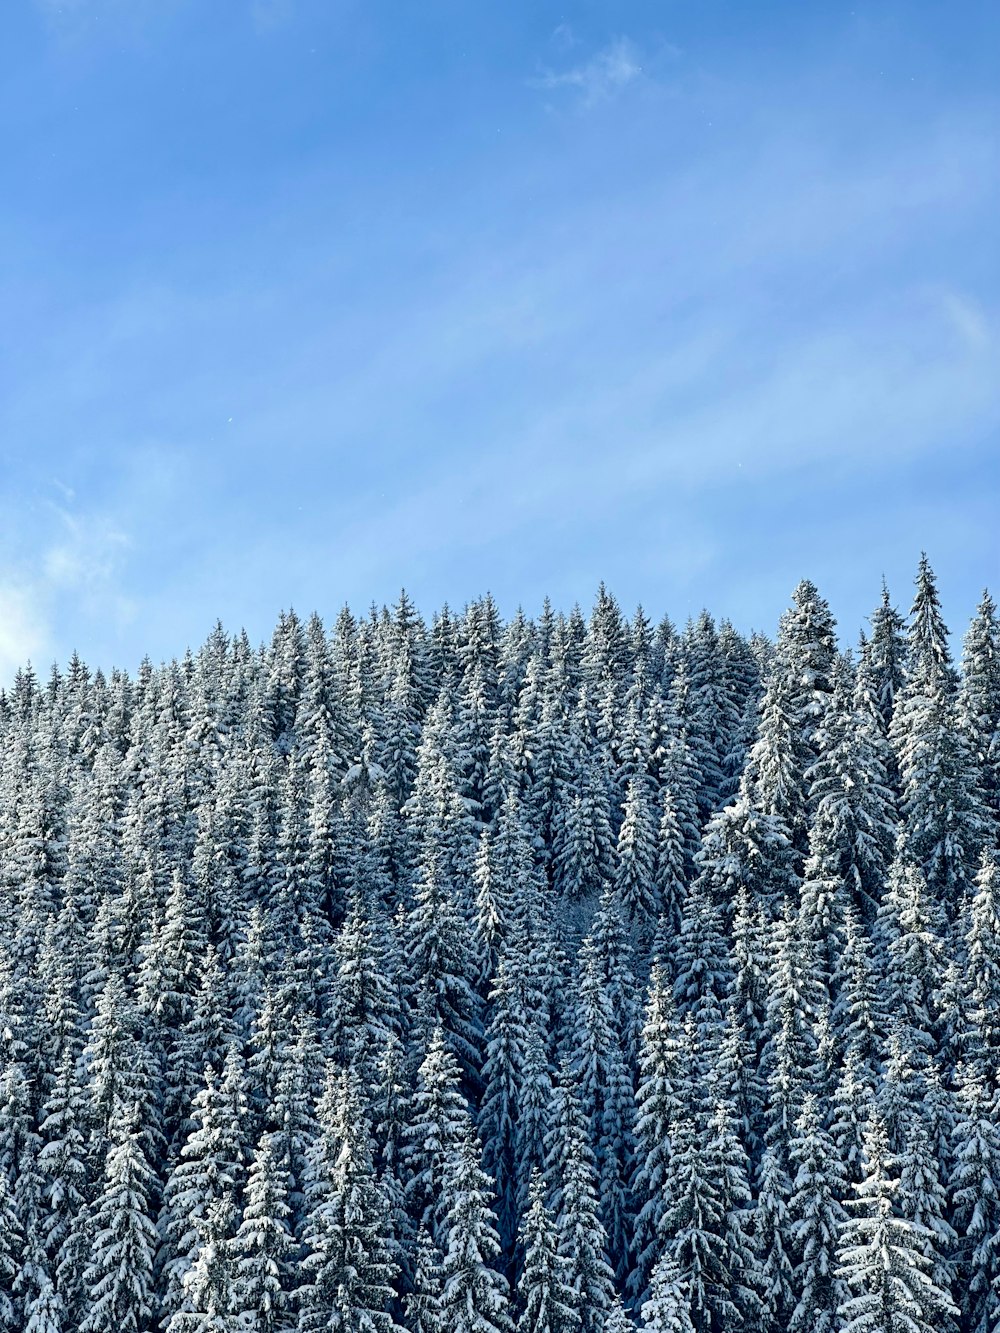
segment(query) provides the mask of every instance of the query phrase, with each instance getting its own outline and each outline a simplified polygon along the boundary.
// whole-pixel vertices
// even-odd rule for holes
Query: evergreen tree
[[[569,1283],[568,1263],[558,1252],[558,1237],[554,1221],[545,1201],[541,1174],[536,1170],[532,1175],[529,1187],[529,1205],[522,1224],[521,1243],[524,1255],[524,1263],[517,1291],[521,1311],[517,1323],[518,1333],[574,1333],[580,1322],[574,1292]]]
[[[899,766],[907,848],[920,866],[935,896],[953,913],[974,872],[985,829],[979,787],[981,776],[959,722],[955,671],[953,667],[934,577],[925,557],[921,558],[917,581],[917,590],[911,612],[907,684],[894,716],[893,735]]]
[[[470,1112],[459,1088],[460,1073],[457,1061],[447,1048],[443,1031],[439,1028],[434,1031],[426,1056],[419,1067],[409,1120],[403,1128],[404,1156],[408,1169],[406,1196],[411,1216],[435,1239],[440,1238],[443,1245],[443,1204],[445,1183],[449,1162],[453,1160],[467,1133]]]
[[[274,1096],[265,1113],[264,1126],[271,1135],[274,1160],[285,1189],[289,1208],[288,1227],[293,1234],[299,1234],[303,1220],[307,1149],[316,1132],[314,1109],[322,1084],[322,1066],[318,1042],[310,1015],[307,1011],[297,1016],[298,1032],[295,1041],[283,1043],[279,1053],[279,1064]]]
[[[927,1127],[918,1117],[911,1126],[898,1164],[900,1179],[896,1205],[902,1217],[921,1228],[921,1251],[929,1263],[928,1275],[936,1288],[950,1295],[951,1271],[950,1258],[955,1246],[955,1232],[947,1219],[948,1203]],[[939,1329],[955,1328],[954,1322],[942,1313],[939,1317]]]
[[[870,1070],[874,1069],[879,1047],[879,1008],[870,940],[865,933],[857,913],[848,906],[844,919],[844,947],[837,964],[834,989],[833,1019],[837,1029],[841,1045]]]
[[[669,1258],[664,1258],[657,1263],[653,1270],[649,1299],[641,1307],[643,1333],[694,1333],[694,1325],[691,1318],[689,1297],[675,1262]]]
[[[995,603],[988,592],[984,592],[975,617],[970,625],[964,644],[959,710],[964,730],[969,742],[973,762],[978,766],[983,796],[995,822],[1000,815],[1000,624]]]
[[[552,865],[554,881],[560,895],[569,899],[584,899],[598,894],[613,876],[613,845],[607,784],[598,763],[586,751],[582,725],[578,723],[572,733],[573,739],[568,766],[575,779],[563,783],[552,850]]]
[[[871,634],[862,651],[860,670],[870,683],[869,696],[875,709],[883,731],[887,733],[891,725],[896,702],[904,687],[906,672],[906,659],[905,620],[892,605],[887,587],[883,583],[881,603],[870,618]]]
[[[545,1159],[545,1139],[552,1096],[552,1077],[548,1054],[545,1015],[535,1013],[529,1026],[525,1048],[523,1071],[519,1092],[516,1177],[518,1184],[517,1210],[522,1216],[528,1204],[527,1191],[533,1169],[543,1167]]]
[[[636,1208],[634,1244],[635,1266],[629,1285],[635,1304],[641,1306],[648,1294],[653,1269],[659,1256],[662,1221],[667,1202],[672,1163],[672,1132],[682,1113],[683,1105],[680,1094],[681,1076],[681,1050],[664,965],[655,963],[651,974],[645,1021],[640,1047],[639,1082],[636,1094],[637,1118],[635,1128],[637,1165],[633,1185]]]
[[[275,1333],[289,1327],[294,1243],[288,1227],[289,1213],[287,1175],[280,1163],[273,1135],[265,1131],[258,1143],[249,1171],[240,1222],[233,1241],[233,1250],[236,1256],[232,1310],[240,1327],[256,1333]]]
[[[838,1328],[838,1311],[850,1294],[836,1271],[838,1238],[846,1219],[842,1204],[847,1191],[847,1179],[834,1142],[823,1124],[816,1096],[809,1092],[804,1100],[789,1147],[789,1154],[795,1173],[789,1207],[791,1230],[797,1261],[791,1278],[795,1302],[788,1324],[789,1333],[831,1333]]]
[[[16,1307],[12,1298],[18,1267],[17,1259],[23,1240],[20,1223],[11,1194],[6,1171],[0,1169],[0,1328],[13,1331],[16,1326]]]
[[[691,1016],[697,1030],[706,1037],[717,1028],[732,981],[731,959],[727,945],[722,912],[715,899],[709,873],[706,869],[691,886],[685,905],[681,932],[677,940],[674,961],[674,998],[680,1018]]]
[[[875,718],[857,698],[857,688],[852,699],[850,665],[842,658],[834,668],[833,687],[822,724],[814,735],[819,757],[805,775],[814,812],[809,841],[810,864],[820,860],[830,874],[839,875],[859,908],[869,920],[876,909],[892,853],[896,819],[895,804],[889,784],[890,747]]]
[[[724,766],[731,737],[738,723],[738,715],[734,716],[726,689],[724,666],[719,650],[716,626],[708,612],[704,610],[686,629],[684,637],[684,671],[680,678],[675,677],[674,697],[680,713],[686,724],[687,738],[700,773],[698,800],[700,823],[704,822],[719,803],[724,782]]]
[[[615,890],[628,918],[643,939],[649,939],[664,906],[656,890],[654,875],[655,844],[653,823],[645,782],[637,778],[629,778],[623,810],[623,818],[618,838]]]
[[[194,1125],[165,1184],[159,1224],[161,1239],[159,1258],[164,1320],[187,1309],[187,1276],[209,1242],[219,1249],[223,1242],[214,1230],[234,1205],[235,1193],[243,1178],[243,1146],[240,1120],[247,1113],[242,1091],[242,1059],[234,1046],[227,1059],[226,1076],[221,1086],[211,1066],[205,1069],[204,1085],[195,1098],[192,1111]],[[204,1256],[199,1283],[210,1280],[205,1268],[211,1256]]]
[[[90,1261],[83,1276],[89,1293],[89,1308],[81,1326],[82,1333],[144,1333],[152,1313],[152,1287],[155,1228],[148,1211],[156,1184],[154,1174],[145,1154],[137,1104],[127,1107],[116,1101],[109,1124],[110,1143],[101,1191],[95,1203]]]
[[[971,1057],[979,1066],[991,1090],[1000,1092],[1000,871],[995,854],[987,850],[983,854],[975,884],[965,941],[967,961],[966,985],[967,999],[967,1015],[974,1029]]]
[[[685,837],[673,791],[668,785],[662,790],[662,805],[655,849],[654,876],[654,903],[658,916],[673,935],[680,930],[688,871]]]
[[[146,1047],[139,1039],[139,1015],[128,997],[124,979],[118,971],[112,971],[101,991],[83,1057],[89,1083],[91,1106],[91,1153],[96,1160],[102,1159],[112,1135],[112,1122],[124,1107],[140,1107],[139,1121],[149,1150],[158,1136],[157,1098],[158,1088]]]
[[[580,955],[579,1000],[574,1034],[580,1098],[589,1123],[590,1140],[595,1150],[602,1220],[608,1239],[608,1251],[620,1280],[628,1273],[630,1242],[628,1184],[632,1174],[634,1153],[632,1130],[634,1103],[630,1078],[614,1028],[614,1010],[599,968],[598,958],[590,942],[585,942]]]
[[[441,1304],[444,1323],[450,1333],[510,1333],[513,1329],[506,1281],[494,1266],[501,1252],[494,1216],[489,1205],[489,1179],[479,1165],[481,1149],[475,1135],[469,1126],[463,1142],[449,1160],[444,1193],[444,1254]]]
[[[765,1148],[759,1168],[759,1181],[753,1216],[754,1237],[757,1262],[759,1266],[761,1293],[772,1329],[787,1329],[794,1304],[791,1230],[788,1207],[791,1185],[783,1164],[784,1151],[773,1144]]]
[[[213,1202],[199,1218],[196,1224],[199,1240],[193,1263],[185,1270],[182,1281],[182,1300],[164,1325],[165,1333],[233,1333],[235,1320],[230,1316],[235,1302],[234,1281],[234,1258],[231,1242],[233,1215],[232,1202],[227,1196]]]
[[[957,1313],[949,1293],[936,1285],[929,1271],[933,1265],[924,1252],[927,1229],[894,1213],[893,1206],[900,1182],[892,1176],[885,1130],[876,1116],[865,1138],[867,1173],[848,1201],[854,1214],[841,1230],[838,1274],[853,1293],[839,1309],[844,1333],[933,1333]]]
[[[604,1333],[631,1333],[635,1327],[620,1296],[616,1295],[604,1322]]]
[[[833,1095],[833,1120],[831,1132],[839,1158],[852,1185],[858,1185],[863,1178],[865,1167],[863,1140],[869,1117],[870,1105],[875,1094],[875,1089],[868,1071],[863,1066],[855,1049],[848,1046],[843,1067]]]
[[[546,1143],[546,1167],[559,1241],[558,1253],[567,1266],[569,1284],[581,1321],[581,1333],[599,1333],[612,1303],[614,1292],[611,1269],[606,1258],[607,1238],[598,1213],[597,1179],[587,1125],[571,1075],[564,1065],[554,1091],[550,1128]]]
[[[64,1051],[54,1075],[51,1089],[42,1109],[40,1132],[43,1142],[38,1154],[38,1167],[42,1177],[46,1208],[43,1222],[45,1246],[61,1276],[56,1284],[68,1313],[76,1315],[82,1291],[82,1270],[79,1260],[79,1233],[77,1221],[84,1206],[87,1188],[86,1137],[87,1109],[85,1091],[80,1078],[79,1059],[70,1045]]]
[[[759,1158],[765,1137],[767,1096],[764,1055],[769,1035],[770,974],[772,969],[771,949],[774,943],[769,939],[761,904],[748,890],[746,884],[740,884],[737,891],[732,927],[733,978],[729,998],[729,1005],[736,1038],[740,1046],[738,1109],[744,1124],[748,1149],[755,1160]]]
[[[952,688],[957,681],[948,641],[948,631],[943,619],[936,580],[926,554],[921,553],[915,583],[916,590],[910,612],[907,652],[907,675],[927,681],[941,678]]]
[[[405,932],[406,957],[412,983],[413,1005],[420,1011],[421,1021],[440,1028],[461,1065],[467,1083],[477,1084],[481,1060],[482,1029],[479,998],[474,988],[475,968],[469,931],[451,890],[442,878],[443,866],[439,859],[424,864],[412,908],[407,918]]]
[[[701,614],[681,633],[639,611],[628,621],[604,588],[589,620],[576,608],[502,620],[488,596],[424,623],[409,600],[324,625],[286,612],[264,649],[215,627],[204,646],[168,663],[104,675],[75,658],[42,681],[25,669],[0,696],[0,1328],[21,1333],[241,1333],[245,1330],[453,1333],[455,1328],[622,1333],[638,1325],[684,1333],[997,1333],[1000,1328],[1000,905],[996,842],[997,614],[985,596],[955,671],[934,576],[923,558],[908,626],[884,595],[856,661],[839,653],[830,609],[810,582],[799,584],[774,644]]]
[[[981,1077],[973,1067],[965,1066],[959,1072],[959,1114],[955,1128],[955,1163],[950,1185],[954,1222],[959,1235],[955,1290],[961,1294],[962,1326],[976,1333],[992,1333],[1000,1316],[1000,1131],[997,1124],[995,1101],[988,1096]]]
[[[37,1290],[25,1305],[25,1333],[63,1333],[65,1312],[62,1299],[49,1278],[45,1276]]]
[[[688,1083],[685,1110],[674,1126],[669,1196],[660,1227],[665,1255],[672,1259],[689,1293],[691,1318],[698,1333],[712,1333],[754,1325],[762,1313],[749,1231],[752,1218],[747,1157],[737,1132],[732,1099],[726,1084],[727,1063],[717,1045],[712,1075],[700,1075],[696,1035],[689,1019],[685,1040],[690,1053],[688,1069],[696,1076]]]
[[[518,1205],[520,1200],[518,1127],[521,1082],[527,1055],[528,1033],[525,1008],[526,984],[523,961],[517,952],[505,949],[501,957],[498,972],[490,997],[493,1013],[486,1035],[485,1091],[477,1125],[484,1141],[484,1165],[493,1178],[497,1204],[498,1227],[504,1254],[510,1253],[517,1230]]]
[[[444,1333],[445,1327],[441,1301],[442,1280],[441,1257],[426,1231],[422,1228],[418,1231],[412,1291],[406,1295],[404,1303],[408,1325],[412,1333]]]
[[[389,964],[386,929],[376,905],[362,885],[356,884],[351,892],[347,915],[333,945],[336,968],[333,1001],[333,1044],[341,1060],[352,1067],[362,1084],[370,1085],[374,1078],[377,1061],[390,1033],[399,1027],[398,998]]]
[[[835,634],[836,626],[827,603],[810,580],[802,580],[792,594],[792,608],[782,617],[777,644],[778,670],[786,674],[789,681],[793,714],[806,744],[812,746],[833,688],[833,677],[837,655]]]
[[[374,1175],[369,1128],[362,1111],[359,1095],[351,1080],[330,1067],[317,1115],[319,1132],[309,1151],[307,1191],[308,1210],[304,1232],[306,1254],[301,1266],[307,1278],[299,1293],[299,1328],[302,1333],[316,1333],[320,1330],[341,1330],[345,1333],[391,1333],[395,1326],[389,1312],[397,1270],[390,1253],[388,1205]]]

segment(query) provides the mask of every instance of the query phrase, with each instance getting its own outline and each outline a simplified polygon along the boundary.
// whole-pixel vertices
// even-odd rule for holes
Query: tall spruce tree
[[[512,1333],[513,1327],[507,1282],[494,1266],[502,1252],[490,1203],[490,1180],[480,1167],[481,1147],[474,1132],[469,1125],[462,1143],[449,1159],[444,1190],[443,1258],[441,1307],[445,1326],[451,1333]]]
[[[232,1310],[240,1326],[252,1333],[276,1333],[289,1327],[293,1277],[294,1241],[289,1229],[288,1176],[280,1160],[274,1135],[266,1131],[258,1142],[248,1174],[241,1219],[232,1244],[236,1256]]]
[[[109,1147],[102,1186],[94,1206],[90,1261],[83,1277],[89,1293],[89,1307],[81,1326],[82,1333],[144,1333],[151,1319],[153,1302],[152,1288],[155,1228],[148,1211],[156,1185],[154,1173],[145,1153],[137,1103],[127,1106],[116,1100],[109,1122]]]
[[[982,775],[960,723],[957,695],[957,679],[933,573],[924,555],[919,566],[909,628],[907,681],[893,720],[893,737],[901,779],[901,796],[907,845],[936,896],[953,914],[975,870],[985,831],[980,786]]]
[[[955,1161],[950,1186],[954,1222],[958,1235],[955,1291],[959,1293],[963,1326],[976,1333],[991,1333],[1000,1317],[1000,1130],[997,1123],[996,1100],[987,1093],[981,1074],[972,1066],[959,1069],[958,1116],[954,1131]]]
[[[694,1333],[694,1325],[691,1318],[689,1297],[685,1284],[680,1277],[676,1263],[669,1258],[664,1258],[657,1263],[653,1270],[650,1295],[641,1307],[643,1333]]]
[[[320,1333],[321,1329],[345,1333],[392,1333],[395,1325],[390,1313],[397,1267],[391,1255],[389,1206],[373,1170],[370,1130],[363,1112],[360,1093],[350,1077],[329,1067],[325,1089],[317,1109],[318,1133],[309,1149],[306,1191],[307,1211],[303,1234],[305,1254],[301,1264],[302,1280],[298,1295],[300,1333]]]
[[[581,1323],[575,1293],[569,1282],[569,1266],[566,1258],[559,1254],[557,1228],[545,1201],[543,1179],[536,1168],[529,1184],[528,1208],[522,1221],[521,1241],[524,1257],[523,1267],[517,1286],[517,1293],[520,1311],[517,1321],[517,1333],[574,1333]]]
[[[852,1293],[839,1309],[843,1333],[933,1333],[957,1313],[949,1292],[936,1285],[931,1274],[932,1262],[924,1252],[928,1229],[894,1213],[894,1201],[900,1184],[893,1175],[886,1132],[880,1120],[874,1117],[865,1138],[866,1174],[847,1202],[853,1215],[841,1230],[838,1273]]]
[[[797,1261],[792,1274],[792,1287],[795,1303],[788,1324],[789,1333],[831,1333],[838,1328],[838,1312],[850,1293],[837,1273],[838,1238],[846,1220],[842,1202],[847,1192],[847,1178],[833,1139],[824,1126],[816,1096],[809,1092],[804,1099],[789,1147],[789,1155],[795,1171],[789,1205],[792,1238]]]
[[[403,1154],[407,1169],[406,1197],[410,1215],[443,1245],[443,1215],[445,1183],[449,1164],[466,1138],[469,1119],[468,1106],[460,1091],[460,1073],[458,1062],[447,1047],[443,1029],[439,1028],[434,1032],[426,1055],[417,1072],[417,1080],[408,1121],[403,1128]]]
[[[613,1275],[606,1256],[607,1237],[599,1215],[597,1177],[587,1124],[570,1070],[564,1064],[554,1090],[550,1129],[546,1143],[546,1167],[558,1235],[558,1252],[567,1265],[568,1280],[576,1308],[580,1314],[582,1333],[600,1333],[614,1296]]]
[[[1000,816],[1000,624],[995,603],[987,590],[984,594],[964,640],[959,708],[962,724],[970,745],[972,761],[978,766],[982,793],[994,825]]]
[[[663,1218],[668,1202],[673,1153],[672,1134],[682,1114],[682,1051],[664,966],[656,962],[651,973],[645,1020],[641,1037],[639,1061],[639,1079],[636,1095],[636,1168],[633,1185],[636,1212],[634,1234],[635,1265],[628,1282],[635,1306],[641,1307],[648,1296],[652,1273],[660,1255]]]

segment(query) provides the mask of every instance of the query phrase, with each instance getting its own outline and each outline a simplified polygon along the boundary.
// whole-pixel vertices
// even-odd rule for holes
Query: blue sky
[[[94,666],[161,659],[202,641],[215,618],[264,638],[283,605],[333,618],[345,600],[359,610],[407,588],[426,612],[491,589],[504,609],[590,601],[602,577],[625,604],[683,620],[704,605],[744,627],[771,628],[799,576],[816,580],[850,640],[878,598],[882,574],[905,609],[919,549],[930,552],[953,630],[961,631],[985,582],[997,583],[1000,498],[1000,87],[1000,9],[993,3],[775,3],[711,0],[387,4],[376,0],[12,0],[0,19],[0,680],[29,655],[42,670],[77,647]]]

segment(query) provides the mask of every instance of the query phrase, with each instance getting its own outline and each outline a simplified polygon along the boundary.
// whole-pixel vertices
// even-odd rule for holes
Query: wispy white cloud
[[[445,464],[425,479],[425,486],[343,535],[352,560],[369,560],[373,569],[402,542],[409,555],[464,549],[520,536],[562,508],[582,522],[652,494],[665,496],[665,511],[680,523],[690,502],[742,477],[755,484],[800,470],[850,469],[860,479],[940,450],[941,440],[964,440],[1000,423],[1000,401],[989,347],[973,357],[961,349],[948,354],[928,327],[915,343],[905,333],[921,314],[915,306],[873,323],[860,339],[854,326],[822,328],[800,345],[782,345],[772,366],[713,402],[707,390],[749,334],[731,311],[729,338],[707,333],[636,368],[633,373],[586,388],[575,384],[521,435],[498,440],[493,450],[459,470]],[[523,478],[515,506],[496,487],[497,455],[513,477]],[[689,396],[695,403],[666,420],[662,404]],[[592,441],[614,441],[614,448],[589,447]],[[425,521],[429,511],[440,517],[432,526]]]
[[[135,616],[135,604],[123,589],[131,540],[120,524],[104,513],[77,508],[71,487],[56,479],[51,483],[60,496],[58,503],[45,495],[27,506],[27,524],[15,514],[5,514],[4,575],[0,582],[0,686],[9,685],[17,669],[31,661],[37,669],[44,668],[49,658],[66,652],[64,629],[70,615],[76,624],[126,625]]]
[[[559,24],[553,31],[549,39],[550,43],[555,50],[562,52],[568,51],[579,45],[580,40],[572,26],[565,22]]]
[[[0,584],[0,687],[9,687],[18,669],[26,666],[29,661],[35,664],[42,663],[52,650],[52,635],[34,583],[31,579],[8,575]]]
[[[966,293],[951,287],[942,287],[938,292],[940,303],[945,316],[968,348],[974,351],[988,347],[993,338],[989,317],[981,305]]]
[[[57,519],[58,533],[55,539],[42,553],[41,572],[47,584],[54,590],[72,592],[92,601],[104,601],[112,591],[125,554],[129,546],[129,538],[117,524],[100,515],[81,515],[62,506],[50,505]]]
[[[611,99],[642,77],[643,70],[641,54],[636,44],[626,36],[620,36],[586,60],[563,70],[545,69],[531,80],[533,86],[546,91],[567,91],[578,96],[584,105],[588,107]],[[561,35],[562,46],[574,41],[572,31],[563,25],[555,31]]]

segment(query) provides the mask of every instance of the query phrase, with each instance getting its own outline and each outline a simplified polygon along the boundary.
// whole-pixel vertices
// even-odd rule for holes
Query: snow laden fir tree
[[[332,624],[283,615],[265,649],[216,628],[199,652],[137,674],[92,672],[78,657],[43,683],[25,669],[0,701],[0,1326],[4,1333],[676,1333],[998,1333],[1000,1319],[1000,625],[985,595],[955,661],[931,566],[922,558],[908,616],[884,592],[855,653],[842,653],[828,605],[809,581],[797,586],[773,643],[702,615],[682,629],[622,610],[603,587],[592,610],[502,619],[490,597],[424,621],[409,600]]]

